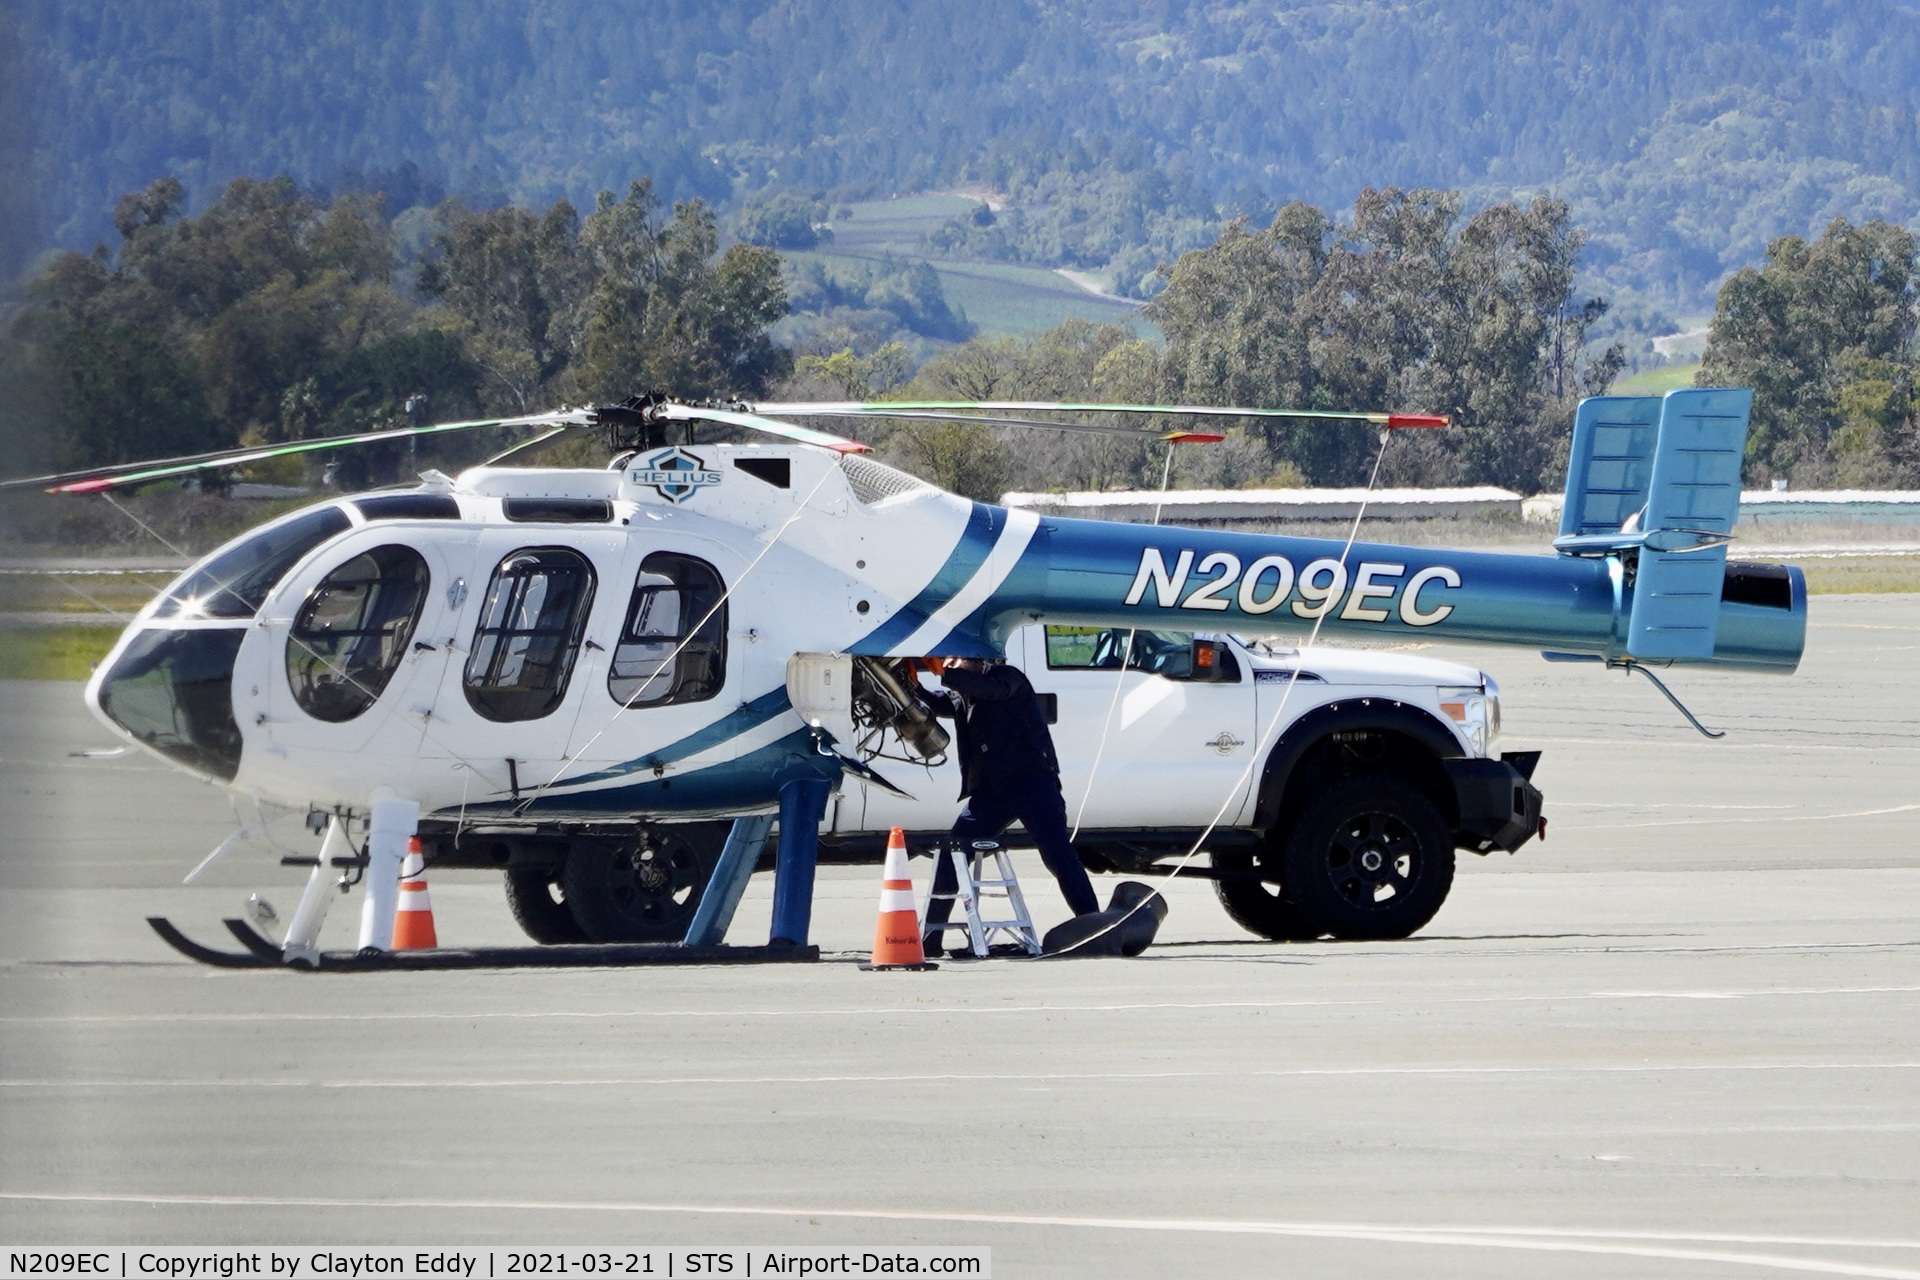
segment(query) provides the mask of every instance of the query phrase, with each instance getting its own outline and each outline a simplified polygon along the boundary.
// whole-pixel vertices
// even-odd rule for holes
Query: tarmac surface
[[[1278,945],[1248,937],[1224,917],[1204,881],[1175,884],[1161,943],[1140,960],[947,963],[937,973],[861,973],[879,891],[874,868],[824,868],[814,922],[827,958],[812,966],[327,975],[208,970],[172,954],[141,921],[165,913],[203,941],[230,946],[217,924],[257,888],[290,912],[300,877],[265,847],[239,850],[189,889],[178,882],[234,825],[224,796],[140,755],[76,756],[115,745],[64,684],[0,686],[0,1243],[989,1245],[1001,1277],[1702,1277],[1793,1274],[1920,1277],[1920,680],[1920,596],[1816,597],[1808,658],[1794,678],[1677,672],[1669,682],[1725,741],[1702,740],[1644,683],[1515,651],[1448,649],[1501,679],[1509,750],[1541,747],[1551,835],[1510,858],[1464,856],[1450,901],[1426,931],[1403,943]],[[431,884],[441,940],[453,945],[520,942],[493,877],[447,872]],[[771,885],[757,877],[730,941],[762,942]],[[1037,860],[1023,856],[1024,881],[1045,925],[1064,913]],[[327,944],[347,946],[358,899],[336,905]],[[296,852],[311,844],[293,822],[274,830]]]

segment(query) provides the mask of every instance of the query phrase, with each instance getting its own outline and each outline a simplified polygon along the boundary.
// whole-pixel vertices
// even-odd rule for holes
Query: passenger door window
[[[608,676],[609,693],[622,706],[652,706],[702,701],[716,696],[723,684],[726,659],[727,612],[722,580],[712,565],[693,557],[671,552],[655,552],[642,561]]]
[[[592,565],[577,552],[564,548],[534,548],[513,552],[493,571],[464,677],[466,697],[473,709],[486,719],[505,722],[539,719],[553,712],[564,698],[595,591],[596,579]]]

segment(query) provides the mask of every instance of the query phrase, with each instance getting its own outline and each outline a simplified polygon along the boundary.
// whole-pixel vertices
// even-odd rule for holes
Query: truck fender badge
[[[1224,730],[1215,739],[1203,744],[1215,750],[1219,755],[1224,756],[1230,755],[1236,748],[1244,744],[1243,740],[1236,738]]]

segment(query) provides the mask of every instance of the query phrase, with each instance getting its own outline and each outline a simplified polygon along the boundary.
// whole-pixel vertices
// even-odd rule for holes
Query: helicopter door
[[[1255,736],[1255,699],[1246,672],[1224,642],[1197,645],[1191,633],[1142,629],[1130,635],[1125,628],[1028,627],[1025,668],[1038,693],[1056,695],[1058,719],[1053,731],[1069,821],[1090,828],[1159,828],[1234,824],[1250,790],[1251,778],[1246,766]],[[1195,655],[1203,651],[1206,664],[1214,669],[1195,669]]]
[[[611,772],[615,785],[662,782],[662,802],[670,802],[673,780],[737,757],[744,743],[751,751],[771,730],[742,705],[753,699],[743,680],[744,645],[730,643],[731,600],[727,598],[727,573],[738,573],[737,559],[723,547],[700,539],[676,539],[673,546],[635,539],[616,572],[607,573],[590,630],[595,642],[580,660],[581,707],[569,741],[570,776]]]
[[[598,594],[617,569],[624,536],[609,532],[522,527],[485,530],[476,539],[462,602],[449,611],[447,631],[458,643],[445,662],[428,729],[420,744],[421,756],[452,761],[471,773],[459,789],[473,804],[498,803],[545,787],[565,765],[569,737],[581,704],[580,658],[593,638],[588,628]]]
[[[264,687],[263,741],[270,754],[392,756],[410,760],[417,751],[425,718],[414,704],[430,696],[444,662],[431,617],[437,596],[457,574],[444,543],[418,537],[416,530],[383,523],[358,530],[288,579],[263,611],[262,623],[272,639],[262,650],[260,667],[247,675]]]

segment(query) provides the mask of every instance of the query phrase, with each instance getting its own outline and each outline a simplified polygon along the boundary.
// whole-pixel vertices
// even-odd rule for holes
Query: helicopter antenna
[[[1630,660],[1604,658],[1596,654],[1582,654],[1548,651],[1541,654],[1546,661],[1558,663],[1581,662],[1600,662],[1609,670],[1618,669],[1631,673],[1636,671],[1647,678],[1700,735],[1714,741],[1726,736],[1726,731],[1718,731],[1707,728],[1673,692],[1644,664]]]

